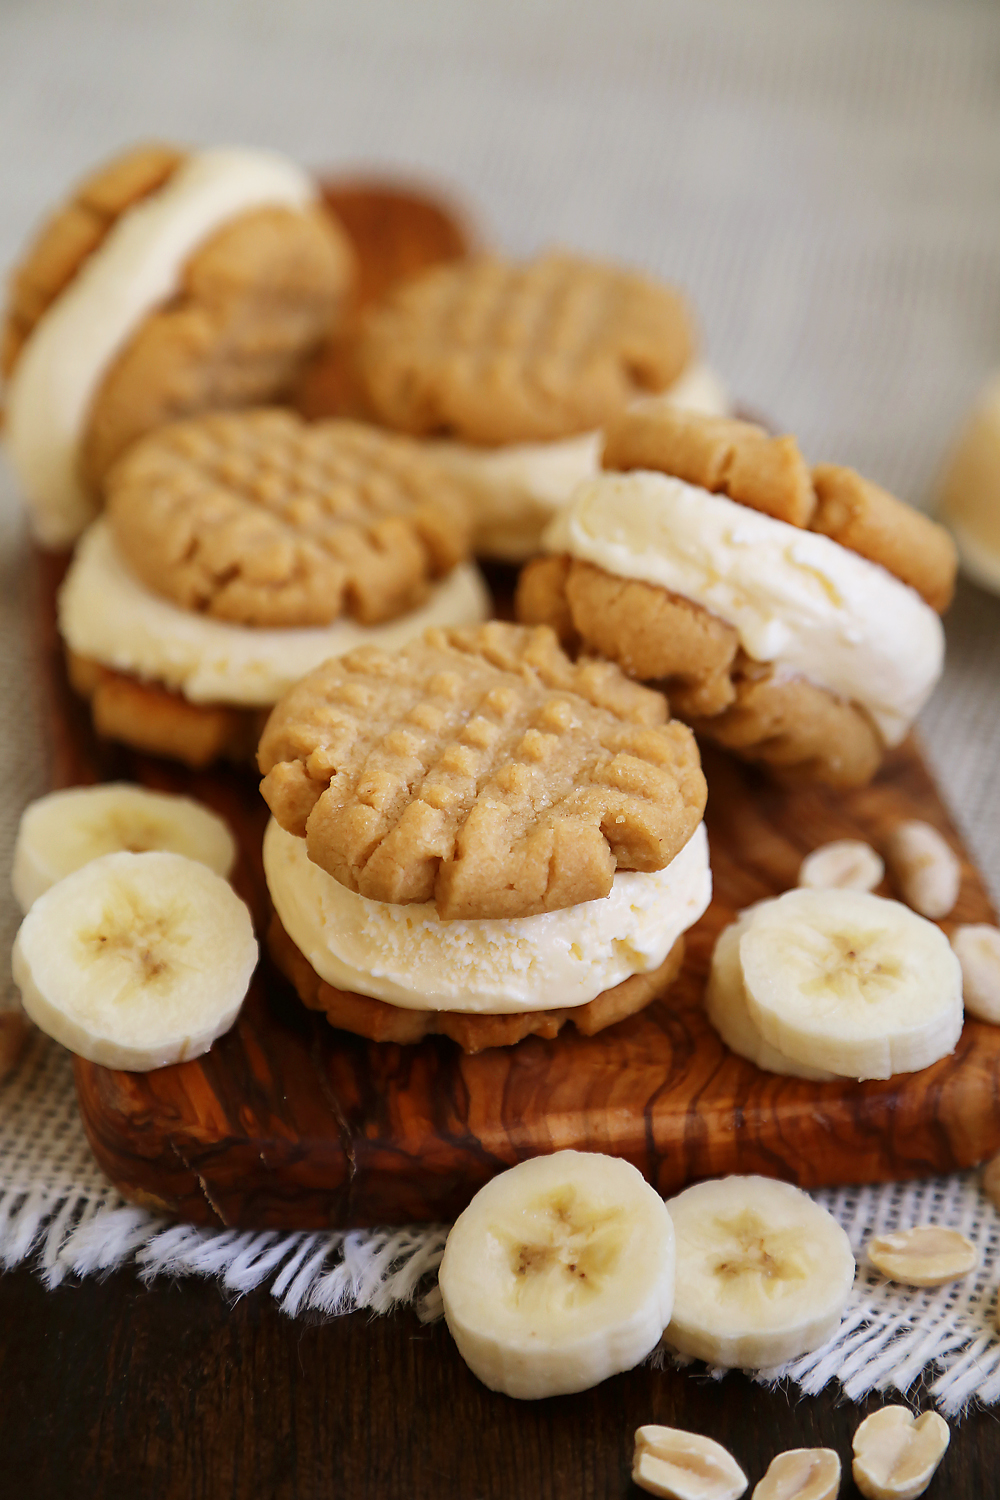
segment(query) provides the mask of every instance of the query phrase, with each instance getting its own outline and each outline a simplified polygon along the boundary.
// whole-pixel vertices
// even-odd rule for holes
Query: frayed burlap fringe
[[[0,1095],[0,1267],[31,1262],[48,1286],[133,1265],[142,1279],[196,1275],[216,1277],[223,1294],[237,1296],[265,1286],[286,1316],[332,1316],[362,1308],[381,1314],[409,1304],[425,1322],[441,1316],[441,1301],[435,1278],[448,1230],[441,1226],[331,1232],[246,1231],[177,1225],[126,1203],[100,1173],[90,1154],[76,1110],[69,1057],[39,1036]],[[1000,1338],[994,1329],[996,1286],[1000,1271],[1000,1217],[980,1191],[974,1173],[907,1184],[817,1191],[813,1196],[845,1227],[860,1265],[848,1312],[835,1338],[822,1348],[779,1369],[755,1374],[762,1381],[786,1380],[810,1395],[837,1381],[851,1400],[875,1391],[910,1392],[922,1385],[945,1414],[955,1416],[972,1402],[1000,1402]],[[980,1269],[962,1281],[942,1288],[912,1289],[889,1284],[866,1266],[862,1252],[872,1234],[926,1222],[951,1225],[969,1236],[979,1248]],[[652,1361],[662,1363],[670,1354],[658,1349]]]

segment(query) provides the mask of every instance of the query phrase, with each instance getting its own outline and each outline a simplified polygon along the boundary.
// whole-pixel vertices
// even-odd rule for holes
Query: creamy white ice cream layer
[[[599,473],[603,433],[596,431],[552,442],[506,444],[492,449],[448,440],[433,443],[434,455],[471,491],[475,510],[475,549],[479,554],[520,563],[537,551],[543,529],[571,497],[579,483]],[[717,375],[703,362],[691,366],[667,391],[636,403],[637,407],[660,403],[710,415],[729,415],[731,408],[727,391]]]
[[[403,1008],[495,1014],[580,1006],[634,974],[659,968],[678,937],[698,919],[712,899],[707,837],[703,823],[666,869],[654,873],[618,872],[608,897],[532,917],[491,920],[441,921],[433,904],[389,904],[370,900],[347,889],[308,858],[304,840],[288,833],[272,820],[265,834],[262,858],[272,902],[287,933],[321,978],[337,988],[374,997]]]
[[[108,521],[101,517],[81,539],[59,596],[59,627],[70,649],[117,671],[160,682],[194,703],[220,703],[250,707],[271,706],[291,685],[327,659],[368,643],[394,650],[430,626],[474,624],[488,618],[491,606],[486,586],[473,563],[461,564],[434,588],[423,606],[392,621],[368,627],[343,618],[328,626],[304,628],[259,628],[219,621],[182,608],[152,592],[131,571],[118,550]]]
[[[825,536],[801,529],[661,473],[638,471],[623,475],[607,473],[580,486],[572,502],[548,528],[543,542],[549,552],[565,552],[622,577],[639,579],[691,599],[735,627],[747,655],[801,676],[866,709],[888,745],[901,741],[943,669],[944,637],[939,617],[912,589],[885,570]]]
[[[69,546],[93,517],[96,507],[77,476],[77,455],[93,398],[111,363],[145,318],[177,290],[185,264],[194,250],[233,217],[262,206],[304,207],[316,196],[311,179],[295,164],[271,152],[218,148],[191,154],[162,187],[125,212],[38,322],[21,353],[7,389],[4,439],[10,459],[28,496],[33,533],[45,547]]]

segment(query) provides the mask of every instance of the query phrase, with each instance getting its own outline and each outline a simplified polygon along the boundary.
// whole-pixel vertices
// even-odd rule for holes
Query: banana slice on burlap
[[[881,1079],[924,1068],[953,1051],[963,1022],[961,967],[943,931],[902,904],[856,890],[793,890],[755,909],[738,946],[750,1018],[765,1040],[786,1057],[815,1068],[857,1079]]]
[[[846,1234],[829,1213],[792,1185],[759,1176],[733,1176],[694,1185],[667,1202],[676,1238],[675,1309],[664,1340],[676,1350],[714,1365],[751,1368],[772,1367],[819,1347],[837,1331],[854,1280],[855,1262]]]
[[[460,1354],[477,1377],[490,1388],[525,1400],[583,1390],[637,1364],[658,1343],[671,1315],[674,1280],[674,1233],[663,1200],[630,1163],[604,1155],[566,1150],[520,1163],[491,1180],[479,1191],[450,1231],[439,1273],[445,1317]]]
[[[156,792],[127,783],[110,783],[97,786],[76,787],[54,792],[31,803],[22,816],[15,845],[11,883],[22,912],[27,912],[35,900],[53,885],[91,861],[110,852],[168,850],[194,859],[227,878],[237,857],[235,839],[224,821],[208,808],[187,797]]]
[[[231,1026],[245,996],[258,956],[249,911],[229,885],[205,865],[171,852],[117,853],[102,856],[60,881],[36,901],[22,923],[13,947],[12,968],[27,1014],[45,1032],[81,1056],[109,1067],[142,1071],[197,1056]]]
[[[766,1071],[818,1081],[830,1081],[836,1074],[798,1062],[787,1057],[765,1040],[750,1016],[740,960],[740,939],[752,920],[752,911],[725,928],[718,938],[713,952],[705,996],[706,1016],[729,1049]]]

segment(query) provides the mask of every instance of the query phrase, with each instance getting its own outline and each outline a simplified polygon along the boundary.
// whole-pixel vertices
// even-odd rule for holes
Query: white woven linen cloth
[[[986,0],[568,0],[444,0],[290,1],[234,0],[230,3],[10,0],[0,11],[0,263],[9,264],[33,223],[89,163],[137,137],[267,144],[330,170],[367,170],[444,184],[480,218],[487,239],[518,253],[555,241],[643,265],[687,286],[699,310],[711,359],[741,399],[798,434],[809,459],[848,462],[916,503],[928,506],[955,426],[1000,356],[1000,11]],[[425,1317],[437,1310],[432,1278],[445,1238],[441,1228],[334,1234],[248,1234],[168,1225],[124,1204],[91,1159],[76,1112],[68,1056],[39,1038],[0,1093],[0,1261],[9,1266],[30,1258],[51,1284],[133,1260],[141,1274],[215,1274],[232,1293],[266,1283],[286,1313],[388,1307],[418,1297]],[[861,1251],[871,1232],[931,1219],[963,1229],[980,1246],[982,1269],[954,1287],[918,1292],[890,1286],[861,1268],[846,1322],[830,1345],[784,1371],[808,1392],[836,1378],[849,1396],[925,1381],[945,1412],[1000,1399],[1000,1339],[994,1330],[1000,1222],[970,1174],[912,1185],[816,1192]],[[1000,602],[965,585],[948,619],[949,668],[921,726],[938,781],[995,895],[1000,891]],[[27,544],[11,479],[0,483],[0,867],[6,869],[20,808],[48,786],[31,627]],[[0,943],[5,963],[18,918],[6,889],[0,895]]]

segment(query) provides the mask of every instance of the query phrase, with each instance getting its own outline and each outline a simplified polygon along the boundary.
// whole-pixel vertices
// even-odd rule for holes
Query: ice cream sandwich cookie
[[[170,420],[214,408],[253,405],[275,400],[291,385],[305,361],[336,325],[353,281],[353,257],[345,234],[318,202],[314,183],[297,165],[273,153],[239,148],[184,152],[170,146],[142,146],[129,151],[89,177],[43,227],[12,274],[3,339],[3,369],[7,379],[4,443],[29,501],[33,531],[43,546],[68,547],[97,512],[100,483],[114,461],[134,439]]]
[[[308,424],[287,410],[259,409],[194,418],[162,428],[135,443],[107,476],[106,511],[82,537],[59,598],[59,620],[75,687],[89,698],[97,731],[136,747],[202,765],[221,756],[252,757],[264,714],[296,680],[328,658],[362,644],[399,645],[428,626],[479,622],[488,612],[489,598],[475,567],[467,561],[469,526],[463,496],[413,441],[355,423],[335,421]]]
[[[710,877],[702,816],[706,793],[694,737],[669,715],[662,695],[639,687],[609,663],[571,663],[549,631],[495,622],[475,628],[430,631],[398,652],[361,649],[326,665],[295,686],[271,714],[258,751],[263,793],[274,816],[264,841],[264,864],[276,916],[271,951],[308,1005],[325,1011],[333,1023],[378,1040],[414,1041],[433,1031],[450,1035],[468,1051],[513,1042],[530,1033],[552,1036],[567,1019],[589,1033],[618,1020],[662,994],[680,967],[682,935],[709,903]]]
[[[792,437],[775,438],[749,423],[664,410],[625,413],[608,431],[601,475],[583,485],[545,535],[548,556],[530,563],[519,580],[517,610],[522,621],[551,623],[567,646],[605,656],[637,679],[662,683],[675,710],[701,733],[748,759],[764,763],[781,776],[845,786],[864,784],[877,769],[886,748],[901,742],[941,673],[944,642],[939,616],[951,599],[956,563],[954,547],[944,529],[850,469],[827,464],[808,469]]]
[[[522,265],[487,256],[440,266],[402,282],[364,316],[357,351],[361,382],[374,418],[391,428],[433,440],[440,457],[468,487],[476,511],[476,550],[485,555],[518,562],[536,551],[542,530],[579,481],[598,471],[600,451],[599,429],[632,403],[653,398],[713,412],[729,410],[726,394],[716,376],[698,360],[693,321],[683,298],[674,289],[634,272],[559,252]]]

